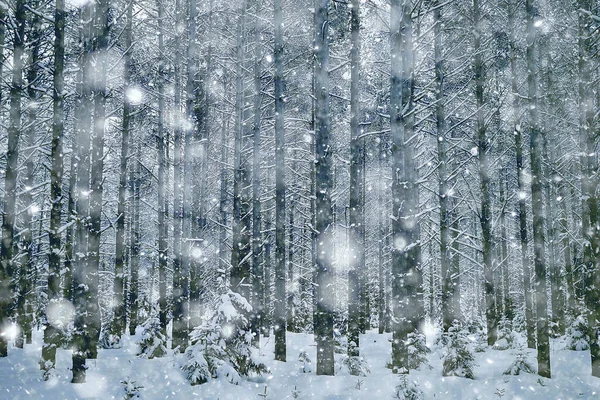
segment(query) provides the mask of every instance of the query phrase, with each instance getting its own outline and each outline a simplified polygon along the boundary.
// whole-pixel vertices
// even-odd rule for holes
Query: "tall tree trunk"
[[[36,292],[31,280],[35,273],[36,266],[33,257],[34,252],[33,235],[34,228],[32,221],[35,213],[32,193],[35,179],[35,158],[37,153],[35,145],[36,137],[39,92],[37,88],[38,84],[41,40],[40,17],[36,13],[32,18],[31,25],[31,31],[27,40],[31,47],[29,68],[27,72],[27,95],[29,103],[27,109],[27,129],[26,133],[24,151],[26,171],[24,182],[25,189],[22,196],[22,203],[25,210],[22,221],[23,225],[21,235],[21,253],[19,280],[19,287],[17,299],[17,324],[20,330],[15,340],[15,346],[22,349],[24,342],[31,343],[33,325],[33,313],[31,312],[32,296]],[[37,9],[38,2],[34,2],[32,8]]]
[[[85,360],[88,355],[89,339],[86,327],[87,323],[85,316],[87,312],[87,283],[86,279],[88,270],[88,221],[90,186],[90,146],[91,138],[90,131],[92,124],[91,117],[92,101],[90,84],[92,73],[92,28],[93,8],[91,4],[87,4],[80,10],[81,36],[80,72],[78,78],[78,91],[74,125],[77,139],[74,143],[73,153],[76,154],[75,169],[76,180],[74,190],[77,194],[74,199],[75,203],[74,226],[74,243],[72,251],[71,273],[72,277],[72,297],[75,308],[73,343],[75,348],[72,358],[73,365],[72,372],[72,383],[84,383],[86,378]]]
[[[181,78],[182,58],[180,45],[181,35],[177,30],[176,35],[174,54],[175,60],[173,65],[174,71],[174,105],[176,117],[174,129],[173,172],[173,294],[172,314],[173,318],[173,348],[179,347],[180,351],[184,351],[183,340],[181,334],[185,324],[183,308],[186,300],[183,294],[184,289],[182,285],[184,283],[182,271],[183,259],[182,249],[183,209],[183,160],[182,156],[183,146],[183,131],[187,131],[186,120],[181,114]],[[175,1],[175,18],[177,27],[182,24],[183,7],[180,0]]]
[[[94,117],[91,162],[91,176],[90,185],[91,189],[89,215],[89,268],[87,276],[88,293],[87,312],[87,325],[89,336],[89,358],[97,359],[97,345],[99,338],[101,325],[99,303],[99,271],[101,263],[100,250],[104,160],[104,148],[106,88],[107,59],[105,54],[108,50],[109,32],[109,0],[100,0],[95,3],[95,23],[94,74]]]
[[[515,16],[520,3],[510,2],[508,11],[510,31],[510,58],[511,80],[512,103],[513,119],[512,123],[515,142],[518,192],[517,194],[519,210],[519,235],[521,247],[521,261],[523,280],[525,307],[525,319],[528,348],[535,348],[535,324],[533,316],[533,300],[531,288],[528,254],[527,211],[526,207],[527,193],[523,155],[523,144],[520,113],[521,115],[518,87],[518,76],[517,65],[518,51],[515,33],[516,25]]]
[[[159,314],[160,326],[162,333],[166,336],[167,332],[168,316],[169,312],[168,308],[167,291],[167,268],[168,264],[167,247],[167,230],[165,218],[165,137],[164,118],[165,112],[164,75],[165,62],[164,55],[164,9],[162,0],[157,0],[158,14],[158,48],[159,53],[157,82],[158,94],[158,115],[156,139],[158,168],[158,185],[157,189],[158,213],[158,261],[159,283]],[[175,340],[176,325],[174,321],[173,332],[173,348],[181,344]]]
[[[584,241],[583,257],[585,290],[584,297],[587,309],[588,331],[592,371],[593,376],[600,377],[600,344],[598,337],[600,326],[600,308],[598,304],[600,287],[600,258],[598,254],[600,250],[600,236],[598,208],[596,191],[598,184],[597,172],[596,145],[594,127],[595,117],[592,68],[590,59],[593,53],[592,44],[595,37],[590,30],[591,22],[591,12],[593,4],[592,0],[579,0],[578,4],[579,12],[578,43],[579,51],[579,128],[581,155],[582,230]]]
[[[140,168],[141,144],[138,139],[133,168],[131,168],[130,181],[130,187],[132,199],[131,226],[130,232],[131,240],[130,267],[129,304],[129,331],[130,335],[134,335],[137,326],[139,322],[139,317],[138,313],[139,307],[139,290],[140,286],[139,279],[140,251],[141,246],[140,239],[141,234],[140,229]]]
[[[442,295],[443,331],[447,332],[454,320],[458,318],[458,312],[452,307],[457,303],[454,299],[456,289],[458,285],[458,276],[453,274],[450,247],[450,222],[448,177],[447,132],[446,124],[444,87],[445,73],[442,36],[442,9],[438,0],[434,0],[434,46],[436,89],[436,96],[435,115],[437,131],[438,175],[439,182],[438,193],[440,209],[440,263],[443,288]]]
[[[378,319],[379,323],[378,330],[378,334],[383,334],[386,330],[387,322],[389,319],[389,314],[387,310],[388,305],[386,301],[386,294],[387,290],[386,281],[387,272],[384,266],[384,246],[385,242],[384,217],[385,213],[384,202],[384,192],[383,167],[383,161],[385,154],[384,138],[380,138],[377,144],[378,148],[378,163],[377,198],[377,245],[378,251],[377,255],[378,273]]]
[[[285,197],[286,193],[285,180],[285,140],[284,115],[285,109],[283,63],[284,46],[283,37],[282,0],[274,0],[274,58],[275,70],[274,81],[275,113],[275,175],[275,220],[275,287],[274,312],[275,360],[286,362],[286,331],[287,331],[285,310],[286,302],[285,257]]]
[[[511,323],[513,316],[512,303],[509,291],[509,276],[508,243],[505,218],[506,202],[505,194],[508,189],[507,177],[504,168],[501,168],[500,173],[499,185],[500,205],[501,206],[500,215],[501,243],[501,258],[500,271],[502,278],[501,285],[503,294],[502,298],[503,304],[504,317],[509,324]]]
[[[362,221],[364,210],[361,192],[364,172],[363,167],[364,150],[361,145],[359,121],[360,38],[360,17],[359,0],[352,0],[350,23],[351,37],[351,70],[350,129],[351,133],[350,146],[350,187],[349,210],[349,266],[350,270],[348,274],[348,356],[359,356],[359,334],[364,327],[363,292],[365,288],[361,284],[366,274],[365,267],[363,226]]]
[[[260,184],[261,174],[260,155],[261,145],[260,141],[261,127],[261,55],[260,47],[261,31],[261,26],[257,17],[254,23],[255,35],[254,52],[255,50],[254,71],[253,126],[252,199],[252,290],[253,288],[252,300],[253,314],[250,323],[250,328],[253,335],[253,344],[258,347],[260,344],[260,328],[263,314],[262,303],[264,290],[263,285],[261,262],[263,249],[261,231],[261,201],[260,197],[261,189]],[[259,14],[260,8],[260,2],[257,2],[257,15]]]
[[[315,161],[316,173],[315,186],[316,194],[316,230],[318,237],[316,241],[316,270],[315,274],[316,296],[316,308],[314,314],[314,329],[317,346],[317,375],[334,375],[333,311],[334,303],[334,293],[329,286],[333,272],[333,263],[330,246],[333,242],[331,196],[332,189],[330,135],[329,104],[329,75],[328,70],[329,48],[329,19],[328,14],[329,0],[321,0],[316,3],[315,22],[314,69],[315,77],[315,135],[316,157]]]
[[[25,46],[26,0],[17,0],[14,17],[12,83],[10,89],[10,108],[6,160],[3,217],[2,224],[2,242],[0,246],[0,290],[2,294],[0,302],[0,322],[2,326],[8,324],[13,310],[13,296],[15,289],[12,279],[15,277],[14,248],[18,163],[19,153],[19,144],[21,129],[21,100],[23,88],[23,57]],[[8,355],[7,339],[5,335],[0,335],[0,358]]]
[[[532,184],[532,202],[535,274],[536,280],[535,285],[536,289],[535,296],[537,320],[536,325],[537,334],[538,370],[540,376],[551,378],[550,361],[550,352],[547,307],[544,225],[542,184],[543,180],[542,160],[543,144],[543,135],[540,129],[539,122],[537,78],[538,70],[535,48],[537,39],[537,34],[534,19],[534,7],[533,0],[526,0],[527,24],[527,55],[530,137],[530,149]]]
[[[413,134],[413,54],[412,1],[393,0],[391,4],[391,74],[390,123],[392,139],[392,252],[392,303],[393,313],[392,370],[396,373],[407,373],[409,350],[407,344],[408,335],[417,329],[422,317],[419,293],[422,282],[419,266],[419,223],[417,217],[417,197],[416,174],[413,158],[413,143],[407,143]]]
[[[132,105],[131,96],[131,80],[133,69],[131,52],[132,38],[133,1],[129,1],[127,8],[125,34],[125,46],[123,83],[124,91],[122,125],[121,151],[117,208],[115,262],[115,275],[113,295],[114,299],[114,312],[111,329],[111,334],[115,336],[115,340],[119,340],[124,333],[127,319],[126,310],[126,302],[124,288],[126,255],[125,236],[127,181],[127,172],[129,155]]]
[[[232,235],[232,245],[231,262],[232,267],[230,281],[232,290],[237,292],[246,299],[250,298],[250,288],[251,265],[249,264],[251,223],[248,190],[249,186],[247,158],[245,151],[247,139],[244,122],[246,118],[246,113],[244,109],[245,97],[244,83],[245,43],[244,37],[246,15],[248,4],[244,0],[240,13],[238,25],[238,32],[236,78],[236,117],[234,155],[234,181]]]
[[[476,115],[477,145],[479,161],[479,171],[481,198],[481,209],[480,220],[482,231],[483,259],[484,270],[487,334],[488,345],[493,345],[497,338],[497,327],[494,296],[493,267],[492,215],[490,188],[489,161],[490,142],[487,137],[484,105],[486,104],[484,96],[485,68],[481,45],[481,12],[479,0],[473,0],[474,46],[474,59],[473,66],[475,78]]]
[[[56,0],[54,16],[54,61],[53,84],[53,114],[51,156],[52,162],[50,192],[50,199],[51,205],[50,218],[48,264],[48,303],[46,309],[56,306],[62,295],[60,288],[61,262],[61,217],[63,196],[62,191],[63,164],[64,106],[64,79],[65,41],[64,33],[66,12],[64,0]],[[41,368],[46,372],[55,367],[56,363],[56,349],[59,343],[59,330],[48,320],[47,311],[44,320],[44,339],[42,347],[42,355]]]

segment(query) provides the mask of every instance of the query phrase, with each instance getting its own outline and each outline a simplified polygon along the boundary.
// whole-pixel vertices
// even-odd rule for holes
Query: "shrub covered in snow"
[[[423,400],[424,396],[423,392],[417,386],[416,382],[409,380],[406,375],[402,374],[400,377],[400,383],[396,386],[395,391],[393,398],[401,400]]]
[[[443,365],[443,376],[456,376],[474,379],[473,368],[476,366],[474,356],[468,346],[467,333],[460,329],[459,323],[455,320],[449,329],[447,335],[447,344],[445,350]]]
[[[498,350],[506,350],[512,347],[514,342],[514,334],[508,322],[509,321],[504,318],[500,321],[498,332],[498,336],[496,342],[493,347],[493,349]]]
[[[340,365],[340,369],[338,371],[343,369],[347,370],[350,375],[359,376],[367,376],[367,374],[370,374],[370,369],[368,368],[368,364],[364,358],[359,356],[350,356],[344,355],[339,358],[338,364]]]
[[[587,320],[584,315],[580,315],[568,326],[566,334],[566,348],[570,350],[580,351],[589,350],[589,344],[587,332]]]
[[[308,373],[312,372],[312,362],[308,355],[306,351],[305,352],[304,350],[299,353],[298,360],[302,365],[301,372],[304,373]]]
[[[123,400],[135,399],[139,399],[140,397],[140,389],[144,388],[141,386],[137,385],[136,381],[134,381],[128,378],[128,379],[122,381],[124,393]]]
[[[254,360],[252,352],[252,333],[247,329],[248,321],[246,317],[252,309],[246,299],[237,293],[230,291],[218,297],[215,307],[215,311],[210,319],[194,329],[190,335],[192,344],[186,350],[186,362],[183,368],[189,381],[194,385],[204,383],[211,379],[220,378],[225,378],[231,383],[238,384],[243,376],[247,376],[252,373],[259,374],[267,372],[266,367]]]
[[[415,369],[419,369],[421,366],[428,365],[427,360],[427,356],[431,351],[426,344],[426,339],[425,335],[419,332],[413,332],[408,335],[407,343],[408,347],[408,368],[411,370]]]
[[[139,343],[139,349],[138,356],[145,358],[151,359],[164,356],[167,352],[166,345],[166,338],[160,328],[160,323],[157,309],[153,309],[150,315],[142,325],[143,330],[141,340]]]
[[[521,372],[530,373],[535,374],[535,368],[527,361],[526,356],[522,348],[517,352],[515,361],[504,371],[503,375],[520,375]]]

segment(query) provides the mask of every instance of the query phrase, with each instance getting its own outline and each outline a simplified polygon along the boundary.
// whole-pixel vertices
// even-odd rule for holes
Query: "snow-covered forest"
[[[0,198],[3,202],[0,259],[0,399],[44,398],[157,399],[434,399],[600,399],[600,69],[600,1],[587,0],[0,0]]]

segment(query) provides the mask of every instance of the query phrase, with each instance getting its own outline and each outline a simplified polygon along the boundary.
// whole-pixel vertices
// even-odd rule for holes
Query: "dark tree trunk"
[[[274,0],[274,55],[275,73],[274,80],[275,110],[276,114],[275,123],[275,159],[276,166],[275,175],[275,220],[275,283],[274,314],[275,360],[286,361],[286,317],[285,313],[286,299],[285,258],[285,197],[286,193],[285,182],[285,142],[284,119],[285,106],[284,91],[283,60],[284,46],[283,37],[282,0]]]
[[[94,117],[91,162],[91,176],[90,185],[91,189],[89,213],[89,261],[87,277],[88,294],[87,309],[87,325],[89,337],[89,358],[97,359],[97,348],[100,332],[99,285],[99,272],[101,263],[100,250],[101,226],[103,185],[104,153],[105,113],[106,89],[107,60],[103,55],[108,50],[109,32],[109,0],[99,0],[95,5],[95,43],[94,48],[95,62],[93,70],[95,86],[93,90],[94,100]]]
[[[86,319],[88,296],[87,289],[88,257],[88,221],[90,186],[90,154],[92,105],[91,88],[89,84],[92,74],[91,68],[92,50],[92,28],[93,8],[91,4],[87,4],[81,10],[81,40],[80,71],[78,79],[78,90],[75,120],[75,134],[77,138],[73,143],[73,154],[76,155],[75,168],[76,181],[73,191],[78,193],[74,199],[75,206],[74,223],[74,242],[72,253],[71,273],[72,277],[72,297],[76,312],[74,322],[73,342],[75,347],[72,358],[73,365],[72,372],[72,383],[84,383],[86,378],[85,369],[85,360],[88,356],[89,342],[89,335],[86,327],[87,323]]]
[[[542,163],[543,141],[543,135],[540,129],[539,122],[537,78],[538,69],[535,49],[537,38],[536,29],[534,25],[534,7],[533,0],[526,0],[527,24],[527,56],[530,134],[530,149],[532,184],[532,202],[535,274],[536,280],[535,285],[536,289],[535,296],[537,320],[536,325],[537,334],[538,372],[541,376],[551,378],[549,334],[547,310],[546,275],[544,231],[543,198],[542,188],[543,176]]]
[[[254,70],[253,129],[252,195],[252,300],[253,314],[250,323],[250,328],[253,334],[253,344],[258,347],[260,344],[260,327],[262,323],[262,317],[263,311],[262,307],[263,293],[264,293],[261,261],[263,248],[262,244],[261,227],[261,201],[260,197],[261,189],[260,183],[261,175],[260,155],[261,145],[260,141],[261,127],[261,53],[260,49],[261,27],[258,19],[255,19],[254,30],[255,28],[255,38],[254,49],[255,53]],[[260,8],[260,3],[257,3],[257,8]],[[258,16],[259,10],[256,11]]]
[[[513,123],[513,132],[515,140],[518,194],[517,192],[519,211],[519,235],[521,247],[521,260],[523,279],[525,307],[525,319],[528,348],[535,348],[535,324],[533,316],[533,301],[531,289],[530,274],[528,255],[527,212],[526,206],[527,192],[524,173],[523,144],[521,127],[519,94],[518,91],[518,76],[517,65],[518,51],[515,34],[516,25],[515,16],[517,14],[518,4],[510,1],[508,13],[510,30],[510,58],[511,80]]]
[[[137,326],[139,322],[138,309],[139,311],[139,286],[140,246],[141,248],[140,238],[141,234],[140,229],[140,168],[141,144],[139,140],[137,142],[136,154],[133,167],[131,168],[130,185],[132,196],[131,228],[130,233],[131,240],[130,267],[131,272],[129,290],[129,331],[130,335],[134,335]]]
[[[166,162],[165,157],[165,137],[164,118],[165,110],[164,87],[164,76],[165,60],[163,56],[164,52],[164,14],[163,1],[157,0],[158,16],[158,41],[159,53],[157,82],[158,96],[158,116],[156,138],[158,170],[158,185],[157,189],[158,213],[158,261],[159,283],[159,311],[160,329],[166,337],[169,311],[168,309],[167,290],[167,268],[168,264],[167,245],[167,230],[165,218],[165,166]],[[181,345],[181,343],[177,341],[175,332],[180,330],[174,320],[173,333],[173,348]]]
[[[130,99],[131,95],[128,91],[130,87],[133,67],[131,54],[132,38],[133,0],[127,6],[125,37],[124,73],[123,78],[124,91],[122,125],[121,152],[117,208],[115,262],[114,299],[115,304],[111,332],[118,341],[124,333],[127,319],[125,293],[124,289],[126,256],[125,228],[127,199],[127,176],[132,116],[132,103]]]
[[[51,156],[52,162],[50,192],[51,209],[50,214],[48,265],[48,306],[55,304],[61,299],[62,295],[60,288],[61,262],[61,217],[63,196],[62,191],[63,164],[64,106],[64,79],[63,75],[65,55],[64,39],[65,17],[65,5],[64,0],[56,0],[54,16],[54,62],[53,85],[53,114]],[[56,349],[59,343],[59,330],[44,316],[44,339],[42,347],[42,353],[41,368],[46,372],[55,367],[56,363]]]
[[[490,187],[489,164],[489,159],[490,144],[487,134],[484,105],[485,105],[484,91],[485,77],[485,68],[481,45],[482,33],[480,27],[481,15],[480,0],[473,0],[474,48],[474,59],[473,66],[475,78],[475,87],[477,131],[477,146],[479,161],[479,171],[481,198],[481,209],[480,220],[482,231],[483,259],[484,269],[485,295],[488,345],[493,345],[497,338],[497,327],[494,296],[493,265],[492,215]]]
[[[317,375],[334,375],[333,311],[334,299],[334,293],[328,285],[331,281],[333,263],[330,246],[332,242],[333,224],[331,202],[331,195],[332,189],[330,136],[329,105],[329,78],[328,69],[329,47],[329,19],[328,14],[329,0],[321,0],[316,3],[315,20],[314,70],[315,76],[315,138],[316,156],[315,163],[316,173],[315,177],[316,203],[316,232],[318,236],[316,243],[316,269],[315,276],[316,308],[314,314],[314,329],[317,346]]]
[[[15,347],[23,348],[24,342],[31,343],[33,325],[32,298],[35,294],[34,286],[31,280],[35,273],[36,266],[33,257],[34,252],[33,235],[34,228],[33,224],[34,208],[32,191],[34,186],[36,164],[35,159],[37,152],[35,147],[37,122],[39,92],[36,86],[39,78],[40,63],[40,50],[42,33],[40,29],[40,17],[36,13],[31,19],[31,30],[28,36],[27,40],[31,47],[30,52],[30,64],[27,73],[27,95],[29,103],[27,109],[27,126],[24,150],[26,173],[23,181],[25,188],[21,198],[25,211],[22,215],[21,254],[17,302],[16,306],[17,316],[16,322],[21,329],[15,340]],[[37,2],[32,5],[35,10],[37,7]]]
[[[392,370],[396,373],[407,373],[409,350],[407,344],[408,335],[416,330],[423,317],[420,295],[420,288],[422,281],[419,265],[420,252],[419,247],[419,223],[417,217],[417,197],[416,174],[413,157],[414,143],[406,143],[413,134],[413,54],[412,1],[393,0],[391,4],[391,75],[390,122],[392,141],[392,298],[392,311],[393,315],[392,326],[393,335],[392,348]]]
[[[23,88],[23,57],[25,46],[26,0],[17,0],[14,17],[12,83],[10,87],[10,105],[8,135],[6,158],[3,218],[2,223],[2,241],[0,247],[0,292],[4,295],[0,296],[0,324],[4,325],[9,323],[9,319],[13,311],[13,297],[15,290],[13,280],[15,276],[14,253],[15,222],[16,210],[18,164],[19,152],[19,144],[21,129],[21,100]],[[8,353],[7,341],[6,336],[0,334],[0,357],[5,357]]]
[[[352,0],[350,24],[352,46],[351,50],[351,77],[350,128],[351,132],[350,151],[350,187],[349,210],[349,266],[351,270],[348,275],[348,356],[359,356],[359,334],[364,327],[365,316],[363,298],[364,288],[360,279],[366,275],[364,254],[363,203],[362,199],[363,167],[364,150],[361,145],[359,117],[360,41],[360,12],[358,0]]]

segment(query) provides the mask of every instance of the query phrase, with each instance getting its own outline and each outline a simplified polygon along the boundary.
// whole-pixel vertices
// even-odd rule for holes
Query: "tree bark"
[[[5,176],[4,201],[2,227],[2,241],[0,247],[0,290],[2,294],[0,302],[0,322],[2,326],[9,324],[9,319],[14,310],[12,303],[15,290],[12,280],[15,276],[14,253],[15,222],[16,210],[18,164],[19,152],[19,144],[21,129],[21,100],[23,88],[23,57],[25,46],[26,0],[17,0],[14,18],[13,49],[12,82],[10,89],[10,106]],[[6,336],[0,334],[0,358],[8,355],[7,341]]]
[[[329,75],[328,70],[329,48],[329,19],[328,14],[329,0],[321,0],[316,2],[315,23],[314,66],[315,80],[315,137],[316,157],[315,161],[316,175],[315,183],[316,197],[316,232],[318,236],[316,243],[316,270],[315,274],[316,294],[316,308],[314,314],[314,329],[317,346],[317,375],[334,375],[333,311],[334,303],[334,294],[330,287],[333,270],[332,249],[333,239],[332,234],[333,224],[331,202],[331,194],[332,190],[330,134],[329,107]]]
[[[61,262],[61,219],[63,195],[62,190],[63,164],[64,106],[64,68],[65,52],[64,39],[65,17],[66,13],[64,0],[56,0],[54,16],[54,61],[53,84],[53,114],[51,156],[52,164],[50,190],[50,199],[51,205],[50,218],[48,263],[48,303],[47,307],[57,303],[62,296],[60,288]],[[59,343],[59,331],[44,315],[44,339],[42,347],[42,356],[41,367],[44,371],[48,371],[56,366],[56,349]]]
[[[532,204],[533,224],[535,280],[535,296],[537,320],[536,325],[537,334],[538,368],[539,375],[549,378],[551,377],[550,360],[550,351],[547,309],[546,276],[543,203],[542,183],[543,179],[542,161],[543,145],[543,134],[540,129],[539,122],[537,78],[538,68],[535,51],[536,47],[537,35],[534,19],[534,7],[533,0],[526,0],[527,24],[527,54],[530,137],[530,149],[532,184]]]
[[[286,194],[285,179],[285,130],[284,123],[285,103],[283,65],[284,46],[283,37],[282,0],[274,0],[274,54],[275,74],[274,78],[275,116],[275,161],[276,165],[275,174],[275,262],[275,285],[274,314],[275,360],[286,362],[286,331],[287,331],[285,310],[286,302],[285,257],[285,198]]]

